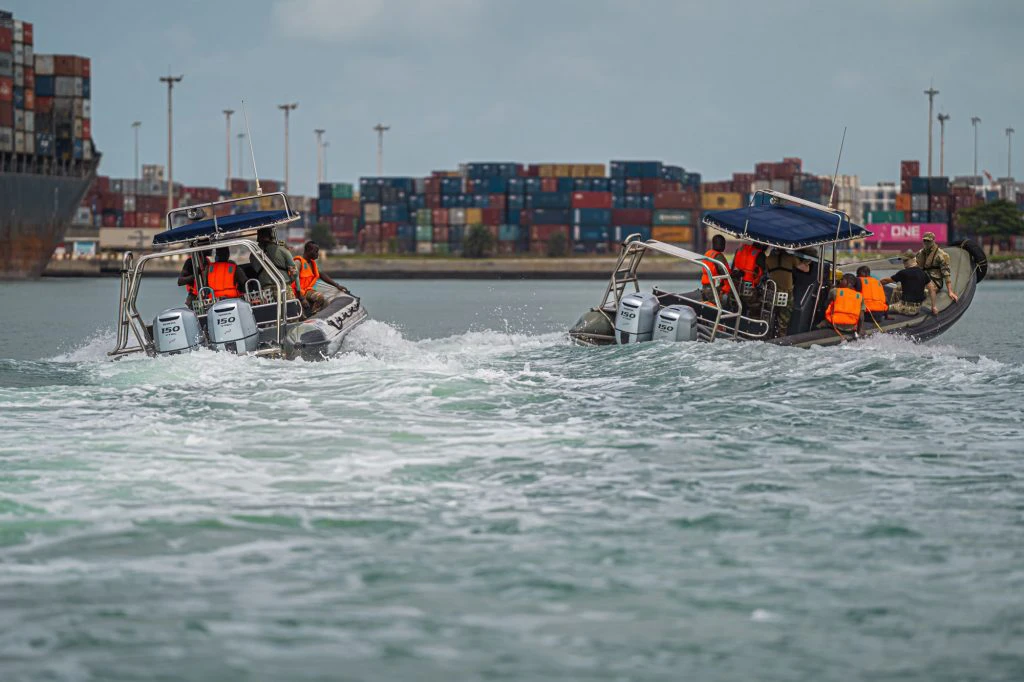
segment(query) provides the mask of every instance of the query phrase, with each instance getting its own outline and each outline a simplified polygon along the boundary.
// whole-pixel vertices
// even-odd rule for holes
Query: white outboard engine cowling
[[[202,345],[202,333],[199,321],[194,311],[183,307],[165,310],[154,318],[152,328],[155,349],[158,354],[170,354],[195,351]]]
[[[652,340],[652,334],[656,316],[660,306],[658,299],[654,294],[637,292],[622,297],[619,304],[615,324],[615,337],[618,344],[643,342]]]
[[[675,342],[682,341],[697,341],[697,314],[691,307],[683,305],[672,305],[661,309],[658,314],[653,333],[653,341],[663,340]]]
[[[241,299],[225,299],[211,306],[207,314],[207,329],[211,347],[215,350],[225,350],[237,353],[248,353],[256,350],[258,345],[258,331],[254,315],[250,303]]]

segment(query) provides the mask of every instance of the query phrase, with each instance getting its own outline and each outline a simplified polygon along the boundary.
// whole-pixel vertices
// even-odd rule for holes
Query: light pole
[[[238,141],[238,156],[240,163],[239,169],[240,179],[244,179],[244,163],[240,160],[244,158],[243,153],[243,146],[246,135],[245,133],[238,133],[236,137]]]
[[[223,112],[226,118],[226,156],[227,166],[226,183],[225,187],[226,191],[230,193],[230,184],[232,173],[230,140],[231,136],[231,128],[230,119],[235,110],[225,109]]]
[[[314,132],[316,137],[317,149],[317,181],[318,185],[324,182],[323,161],[323,145],[322,136],[326,131],[323,129],[315,129]]]
[[[1008,166],[1007,177],[1008,179],[1012,178],[1012,165],[1011,161],[1012,147],[1012,135],[1016,132],[1012,127],[1008,127],[1005,131],[1008,139]]]
[[[140,181],[139,172],[139,130],[141,126],[141,121],[135,121],[131,124],[134,134],[134,188],[132,194],[137,196],[138,192],[138,185]]]
[[[378,177],[383,176],[383,145],[384,133],[390,129],[390,126],[385,126],[381,123],[379,123],[373,128],[378,134],[377,165],[377,173]]]
[[[325,177],[329,177],[328,167],[327,150],[330,145],[330,141],[326,141],[322,143],[323,159],[323,168]]]
[[[285,146],[284,158],[285,174],[284,191],[287,195],[289,191],[289,114],[298,107],[298,102],[279,105],[278,108],[284,111],[284,128],[285,138],[284,136]]]
[[[974,164],[973,175],[976,179],[978,175],[977,155],[978,143],[978,125],[981,121],[980,117],[975,116],[971,118],[971,122],[974,129]]]
[[[180,82],[183,78],[183,74],[176,77],[170,75],[159,78],[160,82],[166,83],[168,88],[168,158],[167,164],[168,168],[167,210],[168,214],[173,208],[174,195],[173,184],[173,149],[172,145],[173,137],[172,94],[174,84]]]
[[[937,117],[940,124],[940,177],[944,177],[944,130],[945,122],[950,119],[950,115],[940,113]]]
[[[933,104],[934,96],[940,93],[930,85],[930,88],[923,93],[929,97],[928,130],[928,165],[927,169],[929,179],[932,175],[932,136]]]

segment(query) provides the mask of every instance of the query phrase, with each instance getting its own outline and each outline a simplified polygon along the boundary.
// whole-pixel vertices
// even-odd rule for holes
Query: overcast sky
[[[901,158],[927,159],[927,85],[940,89],[936,108],[953,116],[947,124],[946,174],[970,174],[973,154],[972,116],[980,116],[979,166],[997,176],[1006,175],[1008,125],[1024,130],[1024,51],[1018,33],[1024,25],[1024,2],[943,0],[776,1],[588,0],[185,0],[157,3],[144,0],[9,0],[2,4],[35,25],[36,52],[78,53],[92,58],[93,135],[104,156],[101,172],[114,176],[133,175],[131,121],[142,120],[142,162],[166,161],[166,87],[156,80],[169,69],[185,78],[175,90],[175,179],[194,185],[221,185],[225,173],[224,108],[237,109],[246,98],[261,176],[283,178],[283,116],[276,104],[298,101],[291,119],[291,191],[313,194],[316,168],[314,127],[327,129],[329,180],[352,180],[376,173],[374,125],[380,120],[392,127],[385,140],[385,174],[419,175],[470,160],[605,162],[613,158],[665,160],[702,173],[707,180],[723,179],[760,161],[800,155],[809,171],[831,174],[844,124],[849,127],[841,172],[860,174],[862,181],[897,180]],[[938,175],[938,128],[935,124],[934,169]],[[242,129],[236,114],[232,136]]]

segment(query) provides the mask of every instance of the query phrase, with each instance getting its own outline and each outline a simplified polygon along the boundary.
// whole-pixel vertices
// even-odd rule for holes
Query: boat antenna
[[[251,132],[250,131],[244,97],[241,101],[242,110],[245,121],[247,138],[250,149],[256,185],[257,196],[262,196],[262,189],[259,180],[256,164]]]
[[[833,209],[833,201],[835,193],[835,187],[842,153],[845,141],[845,136],[848,128],[845,125],[843,134],[835,171],[832,181],[832,185],[830,195],[828,208]]]

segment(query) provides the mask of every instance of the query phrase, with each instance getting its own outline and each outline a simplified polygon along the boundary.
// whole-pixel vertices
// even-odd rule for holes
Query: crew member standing
[[[712,240],[712,247],[704,255],[713,276],[723,275],[728,271],[729,265],[728,260],[724,253],[726,242],[724,236],[719,234],[714,236]],[[701,280],[702,288],[702,297],[705,302],[713,303],[715,299],[712,288],[712,283],[708,275],[707,271],[703,271]],[[727,305],[727,301],[730,290],[728,282],[722,279],[719,290],[723,305]]]
[[[776,291],[775,305],[776,327],[774,332],[776,337],[788,334],[794,303],[794,271],[799,270],[806,273],[810,271],[810,263],[786,251],[774,247],[771,252],[765,257],[765,264],[769,278],[775,283]]]
[[[950,260],[948,254],[936,245],[934,232],[924,232],[922,249],[918,251],[916,257],[917,265],[923,270],[930,280],[927,288],[931,302],[932,314],[937,316],[937,292],[942,290],[944,282],[950,299],[954,302],[958,302],[958,296],[953,290],[951,278]]]
[[[760,288],[765,272],[765,254],[762,246],[751,243],[745,243],[739,248],[734,256],[732,267],[733,279],[739,288],[739,298],[743,302],[745,317],[759,317],[761,311]]]

